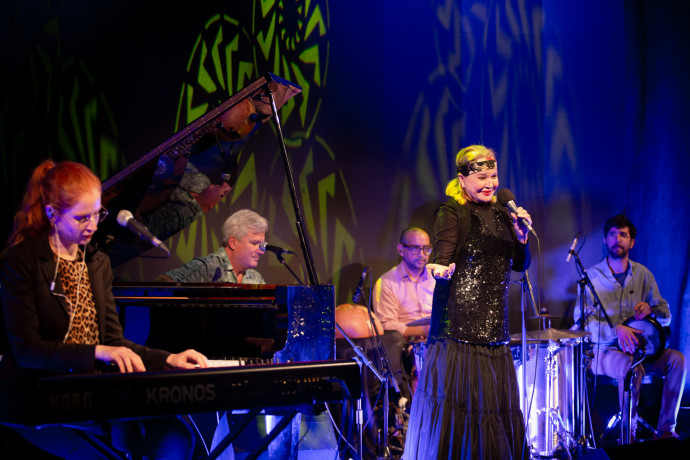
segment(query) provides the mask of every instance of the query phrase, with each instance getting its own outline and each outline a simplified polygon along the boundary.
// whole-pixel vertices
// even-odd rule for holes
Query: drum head
[[[646,351],[645,361],[658,359],[665,347],[665,334],[662,327],[658,321],[651,317],[647,317],[638,320],[632,317],[624,321],[623,325],[643,331],[639,334],[635,334],[639,337],[642,336],[646,341],[645,353]]]
[[[335,318],[337,323],[350,338],[361,338],[374,337],[376,334],[370,320],[368,309],[362,305],[348,304],[343,304],[336,307],[335,312]],[[382,325],[376,314],[372,312],[378,333],[382,335],[384,332]],[[343,338],[342,334],[336,328],[336,338]]]

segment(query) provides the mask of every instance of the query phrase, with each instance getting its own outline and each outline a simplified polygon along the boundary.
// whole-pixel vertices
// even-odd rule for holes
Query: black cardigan
[[[62,343],[69,324],[68,304],[62,297],[52,294],[49,288],[55,273],[56,262],[49,244],[48,234],[35,238],[29,238],[8,250],[0,271],[0,278],[2,286],[2,309],[8,343],[0,367],[0,378],[6,378],[43,375],[49,373],[87,372],[95,370],[95,345],[71,344]],[[124,338],[112,292],[113,277],[109,259],[104,253],[87,246],[86,262],[98,319],[100,345],[123,346],[131,349],[141,357],[147,370],[165,368],[165,362],[170,353],[145,347]],[[58,277],[54,292],[65,293]]]
[[[451,198],[437,208],[434,218],[434,263],[447,266],[455,261],[456,249],[463,246],[470,228],[469,211],[466,206],[458,203],[455,199]],[[520,272],[524,271],[529,267],[531,260],[529,249],[529,244],[523,244],[518,241],[512,224],[510,224],[511,233],[516,243],[514,252],[512,270]],[[503,214],[509,224],[513,222],[506,208],[496,203],[489,204],[495,211]]]

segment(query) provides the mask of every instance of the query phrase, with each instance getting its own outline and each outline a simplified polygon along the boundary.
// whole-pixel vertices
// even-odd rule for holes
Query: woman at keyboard
[[[0,269],[4,322],[9,342],[0,365],[0,379],[20,379],[55,374],[99,372],[107,364],[124,373],[169,368],[182,369],[207,366],[207,358],[192,349],[175,354],[142,346],[124,338],[111,290],[112,276],[109,257],[88,245],[99,224],[109,214],[101,205],[101,182],[85,165],[66,161],[58,163],[46,160],[32,172],[21,207],[14,217],[14,225]],[[194,436],[185,423],[177,417],[117,422],[99,426],[106,434],[105,438],[117,449],[153,458],[190,459],[193,451]],[[105,458],[70,427],[37,428],[15,428],[23,437],[51,453],[67,458]]]

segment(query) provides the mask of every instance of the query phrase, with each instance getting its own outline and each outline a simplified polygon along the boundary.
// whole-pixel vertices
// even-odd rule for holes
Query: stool
[[[605,425],[604,429],[599,437],[600,443],[611,437],[611,433],[616,433],[615,439],[618,439],[619,430],[618,428],[622,418],[622,412],[619,407],[618,411],[612,416],[608,420]],[[596,379],[597,386],[602,385],[615,387],[616,401],[618,404],[618,381],[611,377],[604,375],[593,375],[588,372],[588,379],[592,380]],[[654,426],[648,422],[640,413],[639,408],[639,400],[638,403],[638,432],[641,427],[647,430],[654,436],[658,434]],[[645,386],[655,383],[653,375],[644,375],[640,391],[640,400],[642,400],[642,394]],[[661,377],[656,377],[662,379]]]

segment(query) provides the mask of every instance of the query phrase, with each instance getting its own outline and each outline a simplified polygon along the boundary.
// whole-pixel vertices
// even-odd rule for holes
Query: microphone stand
[[[612,323],[596,292],[596,291],[579,257],[578,252],[570,251],[574,257],[577,270],[582,275],[578,282],[580,289],[580,300],[579,298],[581,316],[578,322],[578,326],[579,330],[584,331],[585,321],[591,315],[587,315],[585,311],[586,303],[586,288],[589,287],[593,297],[593,306],[596,311],[597,306],[606,320],[609,327],[613,327]],[[584,346],[579,360],[582,370],[579,374],[579,387],[582,393],[581,398],[586,395],[586,377],[585,379],[586,367],[584,357]],[[583,407],[578,423],[581,434],[586,440],[586,419],[584,411],[589,405],[585,397],[585,401],[582,401]]]
[[[363,294],[360,287],[358,285],[352,301],[356,304],[362,302],[367,309],[370,322],[375,334],[377,348],[379,352],[380,359],[383,369],[383,379],[379,379],[384,387],[383,416],[383,441],[379,447],[383,449],[382,455],[377,455],[377,460],[382,459],[388,459],[392,458],[390,453],[388,428],[389,418],[389,383],[391,380],[395,388],[396,392],[400,393],[399,387],[395,379],[392,374],[388,354],[381,340],[369,303]]]
[[[302,281],[294,271],[286,264],[285,260],[282,255],[283,254],[279,254],[275,253],[278,261],[287,269],[298,282],[300,285],[304,284]]]
[[[539,314],[535,300],[532,286],[530,282],[527,270],[525,270],[523,274],[523,276],[530,294],[530,298],[532,303],[533,311],[534,315],[538,318]]]
[[[526,313],[527,293],[528,289],[531,296],[533,312],[536,317],[539,316],[533,294],[527,271],[526,269],[523,273],[523,279],[518,282],[521,286],[521,350],[522,372],[522,383],[523,393],[522,397],[523,403],[523,416],[525,420],[526,440],[530,440],[529,425],[528,401],[527,380],[527,362],[528,358],[527,351]]]
[[[335,325],[338,330],[349,343],[356,354],[358,358],[355,358],[360,367],[360,372],[363,376],[362,364],[365,364],[383,384],[385,380],[384,376],[382,376],[366,355],[360,346],[356,345],[352,340],[336,321]],[[362,460],[363,456],[363,421],[362,396],[357,400],[356,419],[359,434],[358,459]],[[362,377],[362,382],[365,382]]]
[[[580,330],[584,330],[585,315],[584,304],[584,299],[585,287],[589,287],[592,293],[594,301],[592,306],[595,308],[599,308],[607,322],[610,328],[614,327],[597,294],[595,289],[588,275],[579,258],[578,253],[573,251],[573,254],[578,272],[582,274],[582,278],[578,281],[582,294],[580,299],[581,303],[581,317],[578,326]]]

